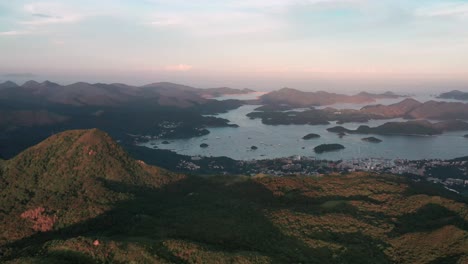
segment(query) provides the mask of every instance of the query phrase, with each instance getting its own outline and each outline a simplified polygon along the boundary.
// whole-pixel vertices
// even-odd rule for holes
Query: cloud
[[[57,46],[61,46],[65,45],[66,42],[62,40],[52,40],[51,42],[52,44]]]
[[[166,14],[159,14],[155,15],[152,22],[149,23],[152,25],[158,27],[177,26],[182,25],[187,22],[185,18],[182,16]]]
[[[455,3],[443,3],[417,9],[416,12],[416,16],[423,17],[447,17],[464,18],[468,18],[468,3]]]
[[[45,14],[34,13],[30,15],[43,18],[52,18],[52,16]]]
[[[259,33],[266,32],[270,32],[281,27],[278,21],[266,14],[253,12],[223,11],[217,12],[207,12],[203,13],[199,12],[173,13],[159,13],[153,14],[153,18],[149,24],[160,29],[169,28],[172,30],[178,30],[195,35],[202,36],[238,35]]]
[[[169,65],[163,68],[167,71],[181,71],[179,72],[190,71],[193,67],[193,66],[185,64],[180,64],[176,65]]]
[[[71,23],[79,21],[83,19],[86,15],[76,10],[66,6],[60,3],[50,2],[39,2],[37,3],[25,4],[23,8],[26,13],[30,15],[33,18],[22,22],[21,24],[33,26],[52,24]]]
[[[259,9],[268,8],[277,8],[300,5],[331,5],[329,6],[335,5],[339,5],[360,4],[368,1],[366,0],[237,0],[230,3],[231,7],[250,8],[261,8]]]
[[[31,34],[32,33],[28,31],[24,31],[12,30],[13,31],[8,31],[0,32],[0,36],[15,36]]]

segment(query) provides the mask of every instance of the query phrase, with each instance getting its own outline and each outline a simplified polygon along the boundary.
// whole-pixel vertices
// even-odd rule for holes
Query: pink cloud
[[[164,68],[167,71],[188,71],[192,69],[193,67],[193,66],[185,64],[179,64],[177,65],[169,65]]]

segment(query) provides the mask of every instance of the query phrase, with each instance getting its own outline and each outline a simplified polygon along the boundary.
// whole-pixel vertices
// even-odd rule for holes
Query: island
[[[330,123],[330,121],[336,121],[340,124],[350,122],[367,122],[375,116],[355,110],[350,109],[340,110],[333,108],[326,108],[324,109],[312,109],[301,111],[265,111],[261,112],[257,111],[250,113],[246,115],[252,119],[260,118],[263,124],[270,125],[292,125],[290,124],[299,125],[326,125]]]
[[[468,104],[460,102],[449,102],[433,101],[433,100],[422,103],[409,97],[401,102],[389,105],[371,105],[364,107],[359,111],[363,114],[367,114],[371,116],[375,119],[406,118],[404,119],[422,119],[445,120],[463,119],[468,121]]]
[[[321,137],[320,135],[312,133],[306,135],[301,139],[307,140],[319,138]]]
[[[204,143],[200,144],[201,149],[202,148],[206,148],[210,146],[209,145],[205,143]]]
[[[294,109],[295,107],[292,106],[287,104],[265,104],[253,110],[257,111],[270,112],[282,111],[286,111]]]
[[[343,145],[339,144],[323,144],[314,148],[314,151],[319,154],[326,152],[336,151],[341,150],[346,148]]]
[[[468,131],[468,123],[459,120],[445,121],[434,123],[424,120],[416,120],[418,121],[396,122],[389,122],[379,126],[375,127],[371,127],[363,125],[359,127],[355,130],[348,129],[341,126],[335,126],[326,130],[330,132],[339,134],[343,133],[358,134],[370,134],[393,135],[436,135],[451,131]]]
[[[308,92],[302,91],[290,88],[284,88],[279,90],[271,92],[260,97],[258,101],[262,104],[273,105],[288,105],[294,108],[330,105],[338,103],[368,103],[375,102],[377,99],[394,98],[402,97],[391,92],[387,92],[382,94],[373,94],[364,92],[354,95],[349,95],[325,92],[326,91]]]
[[[465,136],[463,137],[468,139],[468,134],[464,135]]]
[[[468,120],[468,104],[459,102],[446,102],[430,101],[422,103],[411,98],[407,98],[401,102],[389,105],[369,105],[364,107],[359,110],[353,109],[337,109],[332,107],[328,107],[321,109],[316,109],[312,107],[308,107],[304,110],[289,110],[295,108],[287,104],[267,104],[258,108],[253,112],[246,115],[252,119],[260,118],[263,124],[268,125],[325,125],[335,121],[339,124],[354,122],[365,123],[372,119],[379,120],[398,118],[402,118],[410,120],[417,120],[421,119],[432,120]]]
[[[259,148],[256,146],[251,146],[251,150],[257,150]]]
[[[362,141],[364,141],[372,143],[381,143],[382,141],[383,140],[373,137],[365,137],[367,138],[362,138]]]

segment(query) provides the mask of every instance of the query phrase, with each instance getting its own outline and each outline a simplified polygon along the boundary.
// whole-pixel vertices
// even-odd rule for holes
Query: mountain
[[[201,89],[183,85],[166,82],[154,83],[138,87],[122,84],[108,84],[100,83],[92,84],[84,82],[79,82],[69,85],[63,86],[53,82],[47,81],[41,83],[31,80],[19,86],[11,82],[6,82],[0,85],[0,100],[5,100],[11,102],[15,102],[32,104],[57,104],[75,106],[119,106],[131,104],[137,105],[144,104],[154,104],[162,106],[185,108],[193,107],[211,102],[205,98],[220,96],[224,94],[228,94],[247,93],[253,91],[248,89],[241,90],[223,87],[219,88]]]
[[[313,92],[306,92],[288,88],[284,88],[277,91],[271,92],[260,97],[260,102],[264,104],[280,105],[283,104],[289,105],[297,108],[304,107],[319,106],[330,105],[338,103],[368,103],[373,102],[377,99],[388,98],[396,98],[401,96],[387,93],[383,94],[374,94],[363,92],[352,96],[341,94],[331,93],[323,91]]]
[[[181,175],[173,174],[157,168],[151,167],[130,158],[121,147],[114,142],[107,134],[96,129],[90,130],[79,130],[69,131],[54,135],[37,145],[26,150],[11,160],[6,161],[3,165],[0,184],[1,214],[1,225],[12,232],[3,232],[0,242],[20,239],[31,235],[38,231],[49,231],[56,227],[63,228],[98,216],[111,209],[114,204],[130,197],[127,190],[114,190],[108,186],[119,184],[124,184],[149,188],[156,188],[168,182],[179,179]],[[38,219],[31,221],[21,220],[21,215],[31,213],[35,210],[40,211],[46,223],[40,223]]]
[[[468,259],[468,204],[458,196],[445,190],[396,176],[359,173],[318,177],[253,177],[231,176],[200,177],[175,174],[132,159],[104,132],[95,129],[69,131],[55,135],[11,159],[0,163],[0,262],[5,263],[334,263],[465,263]]]
[[[159,99],[159,104],[164,105],[180,104],[185,101],[185,106],[193,106],[194,103],[199,104],[203,104],[209,102],[205,99],[207,99],[215,97],[219,97],[223,95],[238,94],[244,94],[254,92],[253,90],[247,89],[235,89],[227,87],[213,88],[208,88],[204,89],[166,82],[162,82],[158,83],[155,83],[143,86],[139,88],[147,93],[146,96],[151,96],[151,93],[156,93]]]
[[[15,83],[10,81],[6,81],[0,84],[0,90],[6,88],[14,88],[19,86]]]
[[[138,92],[140,96],[144,96],[146,98],[154,98],[159,105],[168,106],[177,106],[183,108],[185,108],[200,104],[206,103],[208,101],[199,94],[201,89],[194,88],[189,86],[182,85],[166,82],[160,82],[146,85],[138,88]]]
[[[40,83],[36,81],[32,80],[30,80],[26,82],[20,87],[27,88],[34,88],[40,85]]]
[[[211,88],[203,89],[198,93],[202,96],[208,98],[219,97],[223,95],[245,94],[252,93],[256,91],[247,88],[241,89],[237,89],[226,87],[221,87],[217,88]]]
[[[389,91],[379,94],[372,93],[366,92],[363,91],[363,92],[358,93],[357,96],[372,98],[379,99],[394,99],[402,97],[404,97],[404,96],[396,94],[396,93]]]
[[[116,83],[112,84],[79,82],[64,86],[48,81],[41,82],[29,81],[20,86],[4,83],[0,90],[0,145],[3,153],[8,159],[24,149],[37,143],[54,133],[72,129],[82,129],[99,128],[113,135],[117,140],[136,141],[128,135],[147,136],[158,138],[186,138],[200,136],[210,133],[206,128],[236,126],[225,119],[207,115],[212,115],[240,107],[244,103],[238,100],[220,101],[203,98],[200,94],[202,89],[170,83],[156,83],[139,87]]]
[[[458,90],[454,90],[452,91],[440,94],[437,98],[446,99],[464,100],[468,100],[468,92],[463,92]]]

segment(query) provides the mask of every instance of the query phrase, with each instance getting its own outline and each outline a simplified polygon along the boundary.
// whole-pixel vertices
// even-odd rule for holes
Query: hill
[[[207,178],[179,175],[133,160],[106,134],[98,130],[78,130],[65,132],[54,136],[0,165],[1,185],[0,205],[2,238],[0,242],[0,261],[4,263],[163,263],[446,263],[466,263],[468,254],[468,204],[454,194],[395,176],[358,173],[320,177],[236,177],[230,176]]]
[[[310,92],[306,92],[289,88],[285,88],[271,92],[260,97],[260,102],[269,105],[281,105],[283,104],[298,108],[303,107],[319,106],[330,105],[338,103],[368,103],[373,102],[377,99],[390,98],[398,98],[399,96],[392,93],[374,94],[363,92],[352,96],[341,94],[325,92],[326,91]]]
[[[394,118],[406,116],[408,112],[412,111],[414,109],[422,104],[418,101],[410,98],[408,98],[398,103],[389,105],[374,105],[363,107],[361,110],[362,112],[371,114],[381,116],[388,118]]]
[[[375,105],[367,106],[361,109],[361,112],[372,115],[376,118],[398,118],[398,117],[410,119],[429,119],[440,120],[463,119],[468,119],[468,104],[456,102],[446,102],[430,101],[422,103],[413,99],[406,99],[398,103],[389,105]]]
[[[447,99],[464,100],[468,100],[468,92],[463,92],[458,90],[454,90],[452,91],[440,94],[437,98]]]
[[[242,89],[237,89],[226,87],[219,87],[217,88],[211,88],[203,89],[198,93],[201,95],[208,98],[215,97],[219,97],[225,95],[245,94],[256,92],[254,90],[246,88]]]
[[[6,161],[3,165],[0,184],[1,214],[1,225],[10,232],[3,232],[0,243],[14,239],[19,239],[31,235],[36,231],[49,231],[55,228],[62,228],[94,218],[112,208],[112,204],[130,197],[126,190],[113,190],[106,185],[117,183],[155,188],[167,182],[180,178],[181,176],[148,166],[132,159],[104,132],[95,129],[91,130],[77,130],[64,132],[53,136],[37,145],[26,150],[11,160]],[[34,210],[44,217],[30,221],[24,220],[21,216],[29,213],[33,214]],[[40,223],[41,220],[50,223]]]

